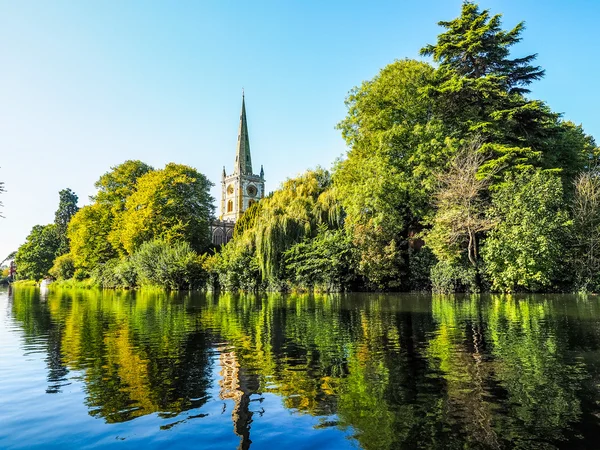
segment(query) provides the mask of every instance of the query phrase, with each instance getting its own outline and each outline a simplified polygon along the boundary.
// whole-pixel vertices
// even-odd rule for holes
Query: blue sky
[[[192,165],[219,184],[223,164],[230,173],[233,165],[242,86],[245,90],[251,147],[256,172],[263,163],[268,190],[273,190],[285,179],[317,164],[328,168],[346,149],[335,124],[345,116],[344,100],[348,91],[396,59],[417,58],[421,46],[434,42],[441,29],[435,24],[440,20],[449,20],[459,15],[461,0],[404,1],[174,1],[12,1],[0,1],[0,149],[0,180],[5,181],[7,192],[1,196],[5,218],[0,220],[0,259],[23,242],[33,225],[53,222],[59,190],[70,186],[80,197],[80,206],[86,204],[100,175],[127,159],[140,159],[158,168],[171,161]],[[539,53],[538,62],[546,71],[546,78],[532,86],[532,96],[547,101],[551,108],[584,127],[586,131],[600,139],[598,75],[600,71],[600,43],[595,30],[600,12],[600,1],[485,0],[479,5],[504,14],[505,29],[524,19],[528,27],[513,54]],[[218,184],[212,191],[215,198],[219,195]]]

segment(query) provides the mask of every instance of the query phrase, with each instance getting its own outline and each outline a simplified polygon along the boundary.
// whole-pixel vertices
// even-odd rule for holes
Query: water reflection
[[[65,387],[75,381],[83,382],[88,413],[108,423],[120,423],[156,412],[162,418],[178,418],[162,427],[165,431],[187,420],[207,416],[203,409],[208,402],[222,402],[222,426],[228,426],[239,439],[239,448],[248,449],[257,435],[252,433],[269,412],[265,396],[279,396],[283,407],[294,414],[321,418],[316,428],[346,431],[364,448],[592,448],[599,433],[600,402],[600,302],[597,297],[555,296],[512,297],[385,295],[307,296],[178,294],[80,291],[50,292],[43,300],[35,289],[17,289],[12,295],[11,314],[24,332],[25,347],[44,345],[47,353],[47,394],[65,395]],[[193,410],[194,414],[181,421],[181,413]]]

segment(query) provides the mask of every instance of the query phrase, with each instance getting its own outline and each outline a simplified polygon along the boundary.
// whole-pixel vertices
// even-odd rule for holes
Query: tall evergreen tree
[[[59,195],[60,199],[58,208],[55,213],[55,228],[59,244],[57,254],[61,255],[69,252],[69,240],[67,234],[67,227],[72,217],[76,214],[79,209],[77,205],[78,197],[70,188],[60,190]]]
[[[431,56],[442,68],[447,67],[455,71],[460,75],[467,78],[479,78],[492,75],[498,77],[511,93],[526,93],[530,91],[525,87],[534,81],[542,78],[545,71],[538,66],[531,65],[538,55],[533,54],[518,58],[510,59],[510,47],[521,41],[521,34],[525,27],[524,22],[520,22],[510,31],[501,30],[501,13],[490,17],[489,10],[480,11],[478,5],[469,1],[464,1],[460,17],[450,21],[439,21],[439,25],[447,29],[445,33],[440,34],[435,45],[427,45],[421,51],[422,55]]]

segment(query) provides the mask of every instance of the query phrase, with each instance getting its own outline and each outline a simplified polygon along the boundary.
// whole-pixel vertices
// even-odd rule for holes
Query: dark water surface
[[[403,295],[265,296],[64,291],[41,294],[37,289],[0,290],[0,448],[253,448],[316,448],[423,449],[503,448],[560,449],[600,448],[600,298],[589,296],[462,297]]]

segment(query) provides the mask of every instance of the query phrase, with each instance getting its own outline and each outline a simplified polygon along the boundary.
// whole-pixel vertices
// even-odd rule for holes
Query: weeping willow
[[[238,265],[235,260],[242,257],[249,258],[257,267],[262,281],[269,281],[282,277],[282,254],[295,244],[315,236],[322,225],[333,230],[343,226],[343,211],[333,186],[330,172],[319,168],[286,181],[279,190],[248,209],[236,224],[234,240],[225,246],[221,254],[221,260],[218,265],[221,271],[231,270]]]

